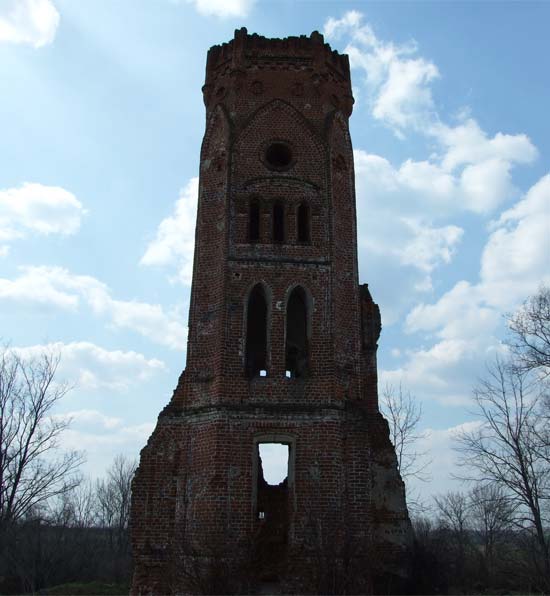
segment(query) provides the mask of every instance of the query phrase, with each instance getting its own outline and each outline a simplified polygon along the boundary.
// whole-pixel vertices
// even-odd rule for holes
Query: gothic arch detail
[[[260,119],[264,117],[269,117],[269,113],[275,110],[281,110],[285,112],[285,117],[290,117],[297,124],[301,127],[306,128],[315,139],[317,143],[319,141],[317,132],[307,119],[296,108],[286,101],[279,99],[274,99],[262,105],[248,118],[241,131],[236,142],[240,142],[241,137],[246,135],[250,128],[256,128]]]

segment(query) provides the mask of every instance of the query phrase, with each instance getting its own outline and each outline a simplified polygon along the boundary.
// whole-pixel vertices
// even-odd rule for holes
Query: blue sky
[[[99,476],[118,452],[137,457],[184,366],[199,152],[204,125],[202,94],[206,54],[211,45],[229,40],[238,26],[266,36],[282,37],[321,31],[334,48],[350,54],[356,103],[350,126],[355,150],[361,282],[367,281],[384,317],[379,360],[381,386],[402,384],[424,404],[425,447],[432,449],[431,483],[415,488],[425,495],[447,489],[453,464],[451,434],[472,420],[468,412],[471,389],[487,361],[502,349],[503,316],[550,279],[550,84],[548,72],[550,4],[546,2],[349,2],[221,0],[0,0],[0,335],[26,357],[48,346],[62,352],[60,375],[76,385],[57,411],[74,419],[63,444],[87,450],[86,473]]]

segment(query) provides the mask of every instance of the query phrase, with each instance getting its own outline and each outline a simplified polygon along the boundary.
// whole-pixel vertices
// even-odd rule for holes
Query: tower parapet
[[[316,108],[325,114],[331,110],[340,109],[349,117],[354,103],[352,92],[348,56],[331,49],[319,32],[313,31],[309,37],[304,35],[279,39],[268,38],[255,34],[249,35],[245,27],[235,31],[234,39],[224,44],[213,46],[208,53],[205,84],[202,90],[207,112],[220,102],[233,107],[239,93],[250,91],[253,100],[249,105],[250,110],[270,97],[286,96],[293,103],[304,105],[303,98],[307,98],[311,116],[316,117]],[[272,85],[275,71],[277,75],[277,88],[273,90]]]

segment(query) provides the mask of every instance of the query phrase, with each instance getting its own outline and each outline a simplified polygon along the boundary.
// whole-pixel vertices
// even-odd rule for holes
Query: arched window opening
[[[297,217],[297,233],[298,241],[306,243],[310,241],[310,212],[309,207],[306,203],[302,203],[298,208]]]
[[[258,200],[252,200],[250,204],[249,211],[249,242],[252,243],[258,242],[260,238],[260,208]]]
[[[297,287],[292,292],[288,300],[287,305],[286,319],[285,374],[287,378],[299,378],[306,375],[308,368],[307,313],[307,300],[303,288]]]
[[[266,297],[262,286],[259,284],[254,287],[248,299],[247,317],[246,338],[246,372],[249,377],[263,376],[267,376],[267,326],[268,310]]]
[[[273,242],[284,242],[284,207],[281,202],[276,202],[273,207]]]

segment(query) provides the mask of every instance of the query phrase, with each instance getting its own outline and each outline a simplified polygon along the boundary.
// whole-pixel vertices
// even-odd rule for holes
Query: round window
[[[265,160],[268,166],[274,169],[284,169],[290,166],[292,161],[292,153],[288,145],[281,142],[276,142],[269,145],[265,153]]]

